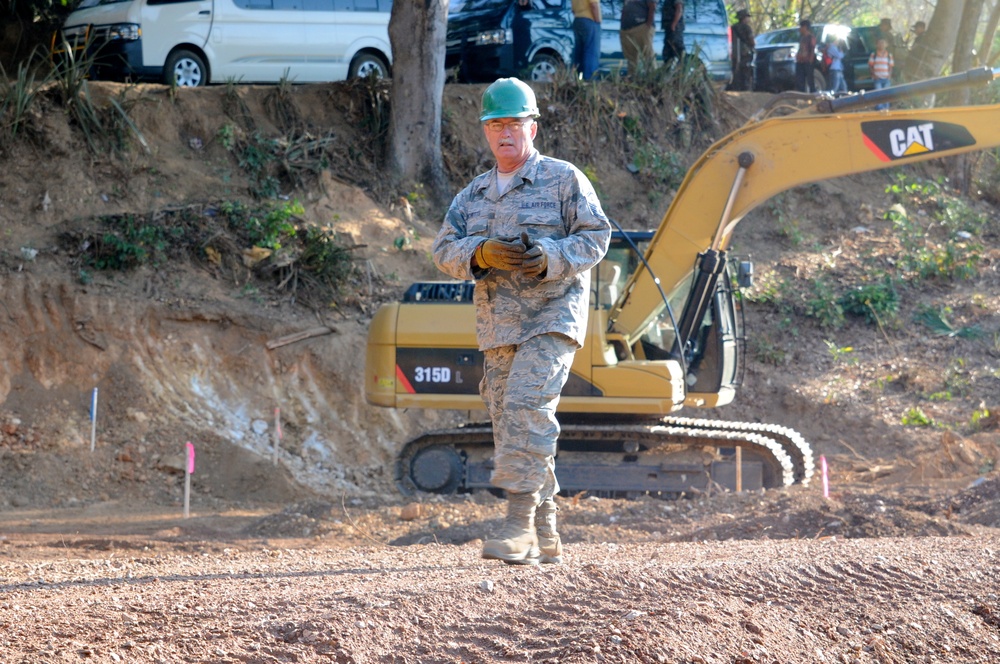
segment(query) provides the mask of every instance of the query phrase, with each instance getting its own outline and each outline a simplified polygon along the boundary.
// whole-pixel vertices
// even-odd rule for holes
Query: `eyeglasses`
[[[509,128],[512,132],[530,125],[534,120],[530,118],[527,119],[517,119],[509,121],[495,120],[486,121],[484,125],[489,132],[498,134]]]

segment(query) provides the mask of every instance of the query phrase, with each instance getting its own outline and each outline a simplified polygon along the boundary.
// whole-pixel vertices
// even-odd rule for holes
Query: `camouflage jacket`
[[[434,261],[440,269],[454,278],[475,280],[474,299],[477,315],[477,338],[481,350],[520,343],[536,335],[553,332],[565,334],[582,346],[586,332],[590,291],[590,269],[604,257],[609,245],[611,226],[587,177],[570,163],[544,156],[534,151],[512,180],[506,194],[497,196],[497,168],[478,176],[454,198],[432,248]],[[490,238],[518,238],[523,230],[527,232],[531,243],[541,247],[548,260],[546,273],[540,278],[528,278],[518,271],[471,268],[471,259],[477,247]]]

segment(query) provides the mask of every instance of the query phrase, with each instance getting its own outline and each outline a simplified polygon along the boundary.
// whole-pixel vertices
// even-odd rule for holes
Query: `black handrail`
[[[852,95],[828,99],[823,99],[817,102],[817,111],[821,113],[832,113],[889,102],[904,98],[988,84],[1000,77],[1000,68],[994,69],[983,67],[957,74],[929,79],[876,90],[862,91]]]

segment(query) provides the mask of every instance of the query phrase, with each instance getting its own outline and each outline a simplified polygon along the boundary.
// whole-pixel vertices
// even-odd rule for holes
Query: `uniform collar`
[[[533,182],[536,178],[540,160],[540,154],[537,149],[533,149],[525,162],[512,176],[517,179],[512,181],[511,186],[508,191],[516,187],[523,181]],[[497,165],[495,165],[487,174],[487,176],[476,186],[477,192],[487,189],[487,192],[493,192],[497,191],[496,185],[498,173]]]

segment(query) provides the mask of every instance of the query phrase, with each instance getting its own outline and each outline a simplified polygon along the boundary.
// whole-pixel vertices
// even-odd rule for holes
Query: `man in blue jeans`
[[[574,15],[574,64],[585,80],[590,80],[599,67],[601,27],[601,10],[598,0],[572,0],[572,7]]]

